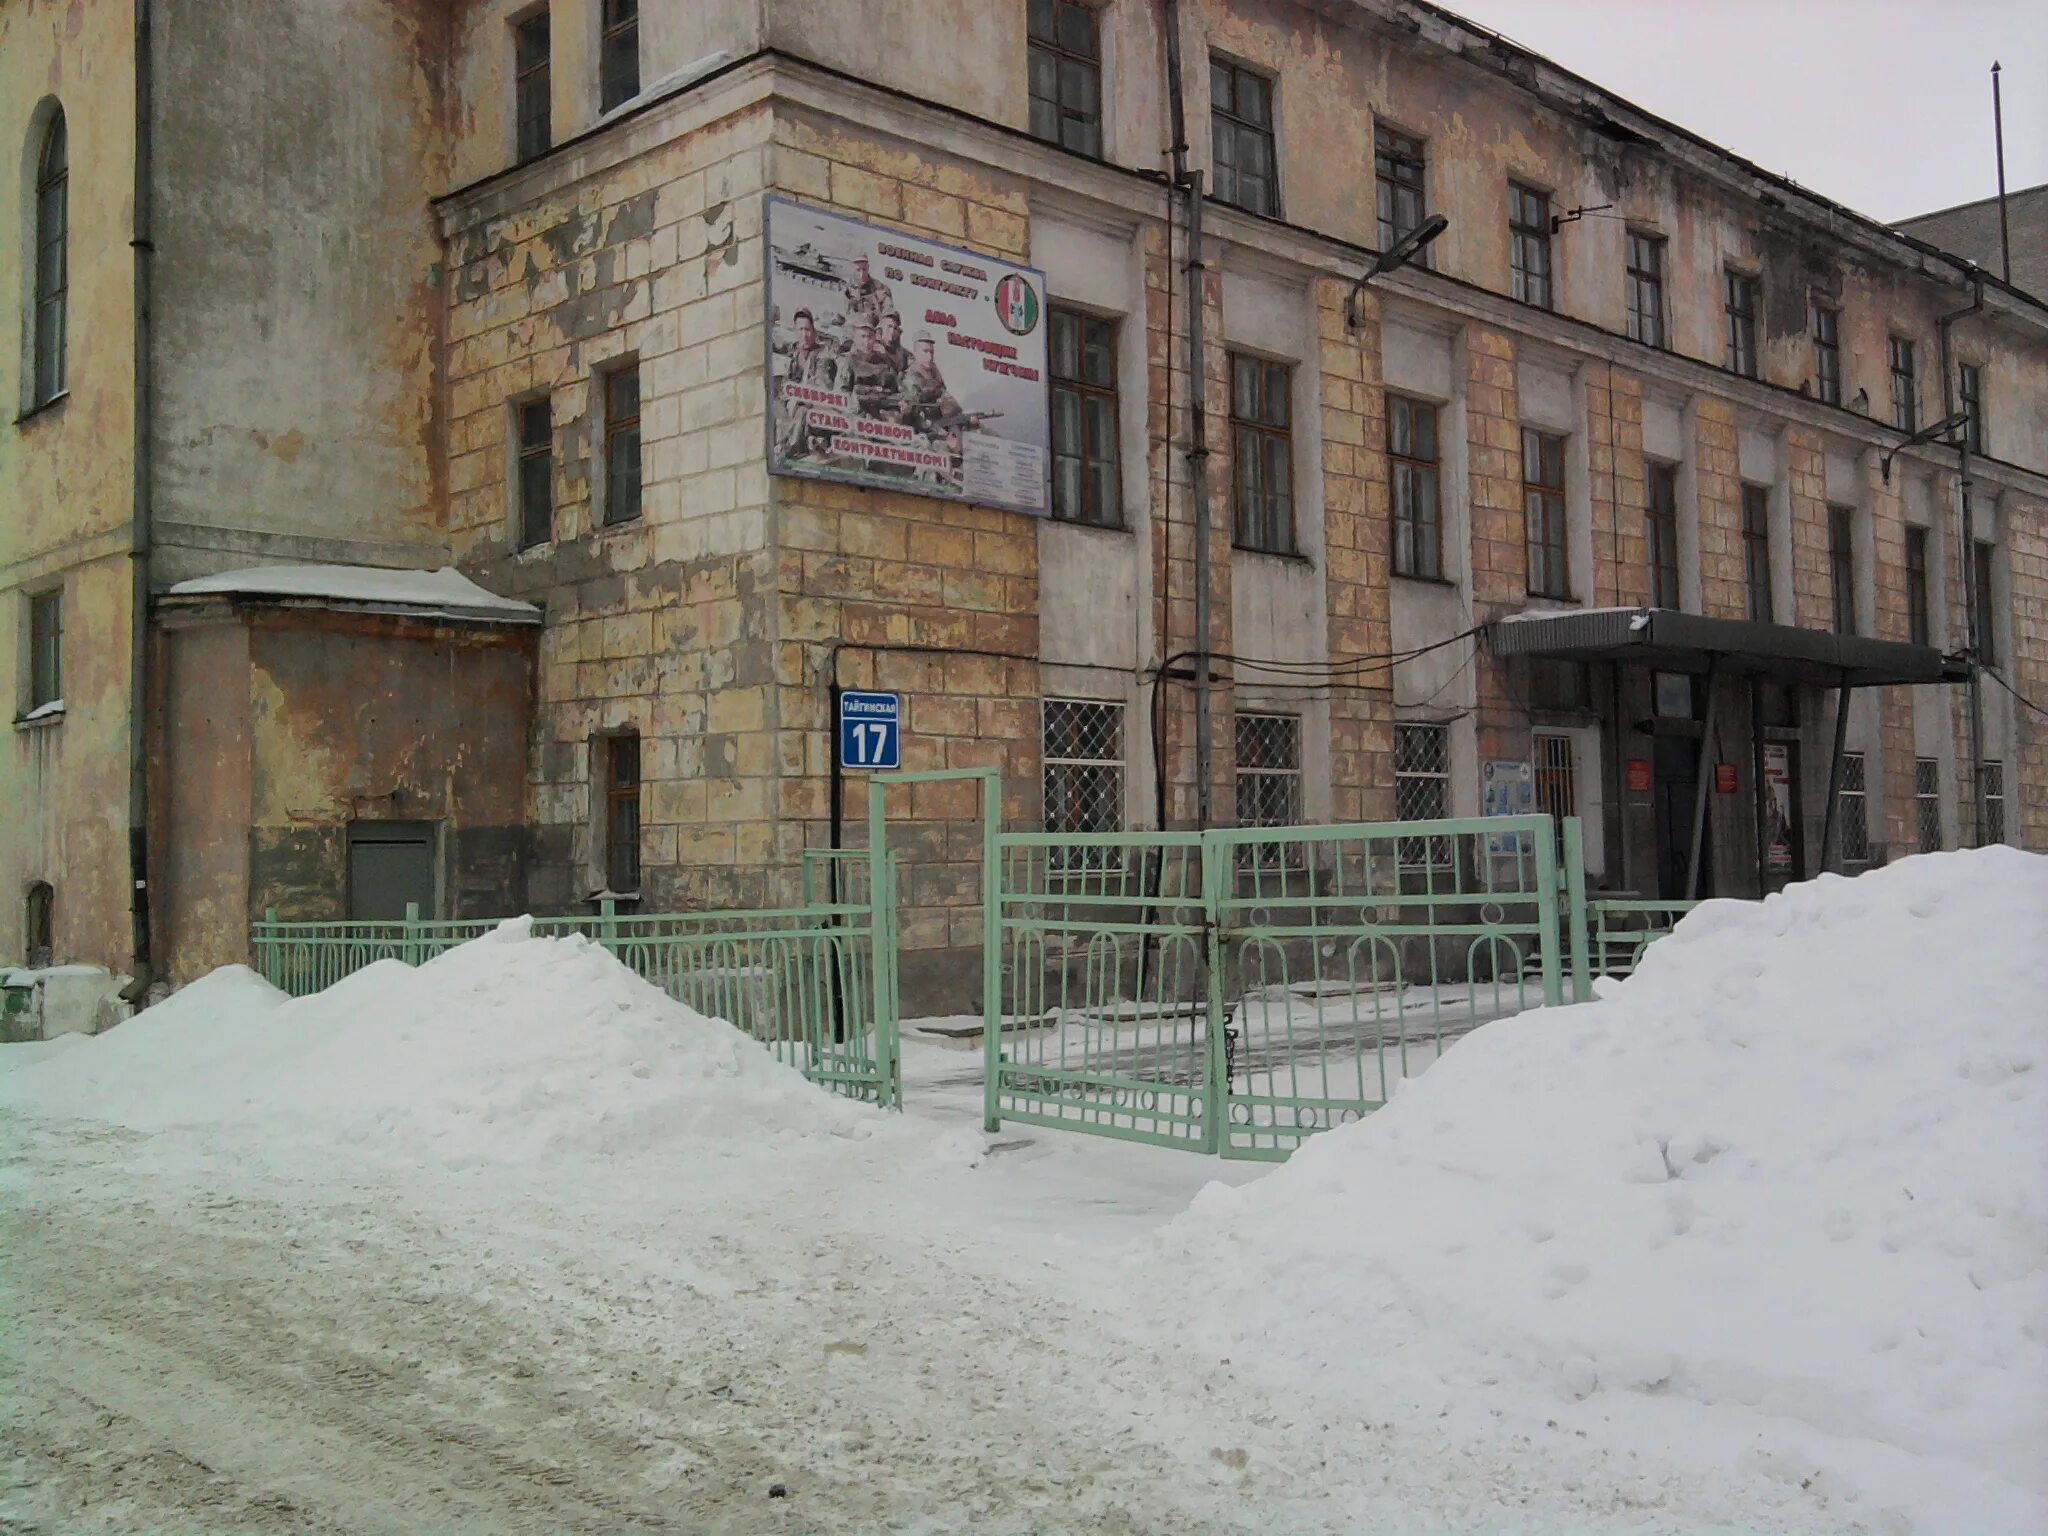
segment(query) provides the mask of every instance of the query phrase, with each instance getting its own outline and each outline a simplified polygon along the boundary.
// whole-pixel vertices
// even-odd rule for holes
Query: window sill
[[[31,406],[16,417],[14,423],[18,429],[44,416],[54,412],[68,400],[69,392],[68,388],[59,392],[48,399]]]
[[[18,730],[31,731],[51,727],[61,723],[65,717],[65,709],[60,700],[54,707],[46,705],[17,716],[14,723]]]
[[[1097,534],[1120,536],[1126,536],[1132,533],[1130,525],[1123,523],[1109,524],[1064,518],[1049,514],[1045,520],[1049,526],[1078,529]]]
[[[1255,555],[1312,569],[1314,565],[1313,558],[1304,553],[1273,550],[1233,542],[1232,548],[1237,553]]]
[[[1455,590],[1459,585],[1458,579],[1446,576],[1429,576],[1396,571],[1392,573],[1396,580],[1428,586]]]
[[[1537,603],[1554,604],[1566,607],[1583,607],[1583,600],[1571,595],[1530,591],[1526,593],[1527,601]]]

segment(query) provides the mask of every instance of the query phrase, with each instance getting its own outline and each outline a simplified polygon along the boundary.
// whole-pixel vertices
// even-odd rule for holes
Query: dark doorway
[[[404,919],[409,903],[416,903],[421,916],[436,916],[435,826],[431,823],[393,822],[356,822],[348,830],[347,915],[350,920],[393,921]]]
[[[1682,900],[1688,896],[1688,875],[1697,794],[1699,739],[1692,734],[1658,734],[1653,749],[1658,895],[1663,900]],[[1707,823],[1701,843],[1700,878],[1694,895],[1702,898],[1713,894],[1712,858],[1713,836],[1712,797],[1709,797]]]

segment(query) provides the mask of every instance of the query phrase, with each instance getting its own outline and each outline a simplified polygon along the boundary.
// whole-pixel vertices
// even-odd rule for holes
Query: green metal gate
[[[1577,821],[1528,816],[1344,826],[1093,835],[999,834],[989,866],[989,906],[1001,943],[991,946],[985,1020],[987,1126],[1019,1121],[1245,1158],[1284,1159],[1305,1136],[1369,1113],[1466,1031],[1487,1020],[1566,998],[1566,975],[1583,976],[1586,932]]]

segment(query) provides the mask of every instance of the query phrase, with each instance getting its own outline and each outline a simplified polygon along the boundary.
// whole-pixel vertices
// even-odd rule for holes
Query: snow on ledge
[[[406,610],[462,618],[482,617],[511,622],[538,622],[541,612],[534,604],[493,594],[450,567],[427,570],[345,565],[306,564],[256,567],[178,582],[169,589],[168,596],[234,595],[291,597],[338,602],[396,606]]]

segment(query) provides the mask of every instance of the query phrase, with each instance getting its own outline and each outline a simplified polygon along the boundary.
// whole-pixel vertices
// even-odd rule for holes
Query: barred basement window
[[[1097,11],[1073,0],[1030,0],[1027,16],[1028,56],[1029,130],[1034,137],[1096,158],[1101,156],[1100,49]]]
[[[1393,571],[1398,575],[1435,579],[1443,578],[1438,483],[1437,408],[1432,404],[1391,394],[1386,398],[1387,443],[1391,484],[1393,539]]]
[[[641,767],[640,737],[632,732],[606,738],[605,764],[606,772],[605,806],[606,881],[608,890],[617,895],[637,894],[641,883],[640,814]]]
[[[1536,811],[1555,817],[1555,833],[1561,854],[1563,845],[1563,820],[1577,814],[1576,764],[1573,740],[1568,734],[1538,731],[1533,736],[1533,774]]]
[[[1910,433],[1917,429],[1917,386],[1913,342],[1893,336],[1889,342],[1891,404],[1894,427]]]
[[[1768,487],[1745,484],[1742,488],[1742,534],[1749,619],[1759,622],[1772,622],[1773,602],[1769,519]]]
[[[1754,277],[1731,270],[1724,270],[1724,307],[1726,322],[1727,368],[1746,377],[1755,378],[1758,372],[1757,323],[1757,281]]]
[[[2003,765],[2000,760],[1988,760],[1983,763],[1985,809],[1986,813],[1983,843],[1987,845],[2003,843],[2005,839],[2005,799]]]
[[[1839,337],[1840,311],[1816,302],[1812,307],[1812,338],[1814,353],[1814,378],[1816,397],[1823,403],[1839,406],[1842,402],[1841,364]]]
[[[1448,817],[1450,802],[1450,759],[1448,726],[1422,723],[1397,723],[1395,738],[1395,816],[1400,821],[1438,820]],[[1451,868],[1453,853],[1450,836],[1401,838],[1398,861],[1403,868],[1440,869]]]
[[[548,8],[544,5],[513,23],[514,49],[516,151],[521,163],[545,153],[551,146],[551,40]]]
[[[636,363],[603,374],[605,402],[605,455],[604,524],[613,525],[640,518],[642,510],[642,463],[640,374]]]
[[[1059,520],[1112,528],[1122,526],[1119,483],[1120,461],[1117,430],[1116,321],[1056,307],[1050,311],[1050,395],[1053,460],[1053,516]]]
[[[1929,570],[1929,532],[1926,528],[1910,526],[1906,529],[1906,568],[1909,638],[1912,643],[1923,645],[1930,644],[1931,624],[1929,606],[1930,583]]]
[[[1675,610],[1681,606],[1677,529],[1677,473],[1676,466],[1652,462],[1647,467],[1646,548],[1649,568],[1652,607]]]
[[[1042,716],[1044,829],[1053,833],[1097,833],[1118,831],[1122,827],[1124,792],[1123,706],[1112,703],[1052,698],[1044,699]],[[1052,850],[1051,870],[1056,873],[1114,869],[1121,865],[1117,849],[1080,847]]]
[[[517,487],[520,548],[528,548],[547,543],[553,537],[552,516],[553,453],[551,407],[547,398],[520,403],[516,408],[518,435]]]
[[[1914,792],[1919,852],[1939,851],[1943,846],[1940,806],[1940,792],[1938,760],[1930,758],[1916,758],[1915,763]]]
[[[1567,598],[1571,596],[1565,503],[1564,438],[1524,427],[1522,432],[1523,480],[1528,564],[1527,591],[1533,596]]]
[[[1548,194],[1514,182],[1509,183],[1511,279],[1514,299],[1544,310],[1553,307],[1550,198]]]
[[[1423,222],[1425,194],[1425,158],[1423,140],[1385,127],[1375,128],[1375,155],[1378,237],[1382,251],[1389,248]]]
[[[1232,385],[1231,406],[1236,544],[1248,550],[1292,555],[1297,549],[1291,488],[1290,366],[1234,353],[1229,358]]]
[[[1664,263],[1665,243],[1664,238],[1631,230],[1627,234],[1626,267],[1627,334],[1629,338],[1661,349],[1666,343],[1664,316]]]
[[[1870,860],[1870,846],[1868,833],[1865,758],[1863,753],[1845,753],[1838,806],[1841,857],[1844,864],[1865,864]]]
[[[1303,821],[1300,716],[1240,712],[1235,719],[1237,778],[1237,821],[1241,827],[1294,827]],[[1245,867],[1276,870],[1303,867],[1304,845],[1292,840],[1283,843],[1247,845],[1240,850],[1240,863]]]
[[[601,110],[606,112],[638,95],[640,90],[640,56],[638,30],[638,0],[603,0],[600,45]]]
[[[1276,217],[1280,211],[1272,109],[1273,84],[1270,79],[1226,59],[1211,56],[1212,157],[1216,199],[1251,213]]]

